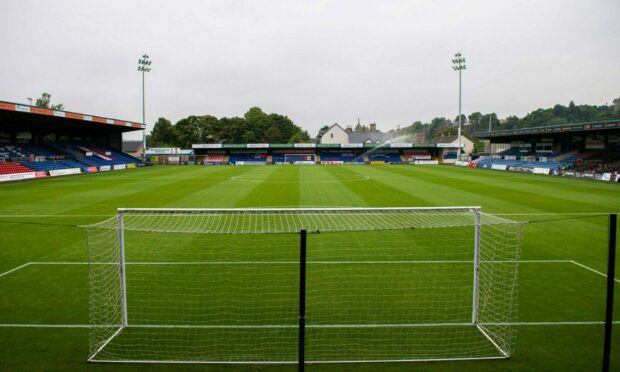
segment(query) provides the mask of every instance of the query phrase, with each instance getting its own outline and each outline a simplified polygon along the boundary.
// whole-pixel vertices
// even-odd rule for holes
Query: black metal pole
[[[613,314],[614,294],[615,272],[616,238],[617,220],[617,214],[609,214],[608,246],[609,251],[608,254],[607,282],[606,312],[605,327],[603,361],[603,372],[608,372],[610,367],[611,351],[611,341]]]
[[[300,266],[299,270],[300,274],[299,303],[299,319],[298,342],[298,372],[304,372],[305,345],[305,335],[306,297],[305,293],[306,291],[306,250],[307,234],[306,230],[300,230]]]

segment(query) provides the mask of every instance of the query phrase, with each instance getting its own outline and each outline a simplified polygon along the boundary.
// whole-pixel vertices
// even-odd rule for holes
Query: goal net
[[[517,292],[517,274],[520,246],[520,224],[482,212],[476,207],[442,208],[296,209],[119,209],[117,217],[87,227],[90,264],[90,361],[214,363],[295,363],[302,358],[307,363],[489,359],[510,357],[514,345]]]

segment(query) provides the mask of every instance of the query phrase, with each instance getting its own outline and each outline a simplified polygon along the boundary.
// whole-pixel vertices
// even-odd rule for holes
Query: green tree
[[[458,130],[456,127],[452,126],[448,127],[447,127],[440,130],[435,134],[435,138],[449,136],[458,134]]]
[[[513,129],[517,128],[521,126],[521,121],[518,117],[513,115],[514,116],[511,116],[507,117],[506,122],[503,124],[501,129]]]
[[[162,117],[160,117],[156,122],[154,126],[150,136],[147,136],[148,144],[149,147],[175,147],[178,145],[175,133],[175,129],[170,121]]]
[[[215,135],[218,141],[230,143],[249,143],[257,141],[256,131],[252,129],[248,128],[245,118],[234,117],[232,118],[220,118],[218,126],[218,130]]]
[[[413,132],[423,132],[425,128],[423,123],[419,121],[415,121],[412,125]]]
[[[465,114],[461,114],[461,124],[464,125],[467,121],[467,116]],[[458,125],[459,120],[459,116],[457,115],[454,120],[454,123]]]
[[[437,138],[443,130],[453,125],[449,120],[443,117],[435,117],[428,126],[428,128],[425,134],[427,139]]]
[[[175,125],[175,133],[178,146],[182,148],[191,148],[191,145],[197,143],[204,143],[207,139],[209,133],[206,122],[205,117],[195,116],[193,115],[180,120]]]
[[[270,124],[270,120],[268,115],[263,112],[259,107],[251,107],[244,115],[245,122],[249,130],[254,131],[257,135],[259,137],[264,139],[264,134]]]
[[[310,142],[310,136],[286,116],[274,113],[267,114],[257,107],[252,107],[245,113],[244,117],[220,118],[209,115],[198,116],[192,115],[182,119],[173,125],[165,118],[158,119],[149,138],[149,146],[171,146],[187,148],[196,143],[249,143],[262,142],[275,143]]]
[[[247,130],[242,136],[242,138],[241,143],[245,143],[245,144],[249,143],[253,143],[257,142],[256,136],[254,132],[250,130]]]
[[[43,92],[41,98],[37,98],[35,105],[37,107],[55,110],[60,111],[64,110],[64,105],[62,104],[51,105],[51,95],[48,93]]]
[[[478,121],[478,125],[474,128],[468,131],[468,133],[487,132],[489,131],[489,120],[491,123],[491,130],[500,130],[499,124],[499,120],[494,112],[490,114],[485,114],[480,117]]]
[[[481,123],[481,119],[483,115],[479,112],[474,112],[468,116],[468,119],[469,125],[476,129],[476,131],[478,131]]]
[[[278,128],[280,132],[282,142],[289,142],[291,137],[295,134],[300,131],[300,128],[295,125],[288,117],[273,113],[268,115],[269,125]]]
[[[263,137],[263,141],[267,143],[279,143],[283,142],[282,138],[282,134],[280,130],[277,126],[273,125],[275,126],[270,126],[264,133]]]
[[[288,143],[306,143],[310,142],[310,137],[307,131],[303,131],[299,130],[289,139]]]

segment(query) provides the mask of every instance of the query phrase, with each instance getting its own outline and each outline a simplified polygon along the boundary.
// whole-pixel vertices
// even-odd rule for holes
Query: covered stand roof
[[[76,129],[87,129],[85,128],[112,130],[112,131],[125,132],[144,129],[145,125],[129,121],[84,114],[67,111],[60,111],[32,106],[3,101],[0,101],[0,125],[4,127],[16,127],[20,129],[51,129],[72,127]]]

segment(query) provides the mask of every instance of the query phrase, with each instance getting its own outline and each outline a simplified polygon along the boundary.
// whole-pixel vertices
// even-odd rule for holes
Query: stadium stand
[[[507,170],[515,170],[534,171],[534,169],[546,169],[556,172],[568,168],[574,163],[569,160],[560,162],[550,161],[531,161],[515,160],[493,159],[485,158],[487,159],[481,159],[476,162],[476,166],[479,168],[487,168]]]
[[[61,155],[53,152],[41,146],[27,144],[13,145],[6,145],[0,146],[0,156],[11,158],[21,158],[26,159],[34,157],[43,157],[47,159],[51,159],[55,160],[65,158]]]
[[[443,159],[445,160],[450,159],[457,159],[457,152],[455,151],[445,151],[443,155]]]
[[[355,162],[355,158],[356,158],[354,153],[346,152],[342,153],[338,152],[324,152],[320,154],[322,164],[338,164],[351,163]]]
[[[620,174],[620,159],[615,155],[590,152],[589,153],[580,154],[580,155],[575,161],[573,165],[566,169],[569,170],[578,172],[601,173],[613,173]]]
[[[397,153],[376,153],[372,154],[369,154],[368,157],[369,161],[374,162],[380,161],[384,161],[386,163],[397,164],[402,163],[401,156]]]
[[[225,153],[209,153],[209,154],[205,156],[204,163],[204,164],[219,165],[224,163],[225,159]]]
[[[274,153],[272,156],[272,163],[275,164],[284,164],[285,160],[285,154],[279,153]]]
[[[408,150],[403,152],[403,157],[405,161],[426,160],[430,160],[433,158],[428,150]]]
[[[95,145],[76,143],[48,143],[44,145],[25,144],[0,146],[0,156],[11,161],[2,163],[2,174],[22,173],[36,171],[43,176],[96,171],[105,166],[112,167],[120,165],[133,164],[137,165],[141,162],[133,157],[99,144]],[[71,168],[72,172],[54,172]]]
[[[98,145],[75,143],[56,143],[52,145],[55,149],[64,153],[86,166],[93,166],[97,167],[106,166],[110,166],[126,164],[139,164],[140,160],[131,156],[102,145],[96,144]]]
[[[22,162],[21,164],[36,171],[45,171],[67,169],[78,168],[83,171],[87,172],[87,168],[83,164],[73,160],[58,160],[56,161],[32,161]]]
[[[511,148],[497,153],[497,155],[502,156],[518,156],[522,155],[522,154],[519,148],[515,147],[511,147]]]
[[[33,172],[33,169],[31,169],[20,164],[12,162],[2,162],[4,163],[0,163],[0,175],[11,174],[20,173]]]
[[[314,164],[316,156],[315,154],[286,153],[274,153],[272,156],[272,163],[275,164],[310,164],[310,163]]]
[[[73,174],[106,170],[132,168],[141,165],[141,161],[120,151],[123,133],[144,129],[144,124],[80,113],[46,109],[4,101],[0,101],[0,161],[3,173],[0,182]]]
[[[477,167],[501,169],[593,179],[607,181],[620,181],[619,167],[620,161],[620,120],[613,119],[609,120],[575,123],[570,123],[513,129],[502,129],[490,132],[483,132],[470,134],[488,143],[487,152],[478,162],[471,157],[469,162],[459,162],[461,166]]]
[[[231,153],[229,159],[229,164],[234,165],[262,165],[266,164],[267,154],[263,153]]]

